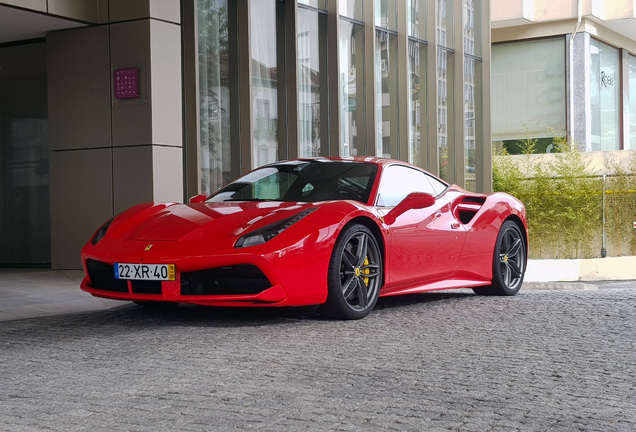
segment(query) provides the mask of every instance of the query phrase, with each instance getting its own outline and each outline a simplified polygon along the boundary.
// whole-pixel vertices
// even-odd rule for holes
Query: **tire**
[[[335,244],[330,260],[328,272],[328,295],[326,303],[320,306],[318,310],[322,315],[332,318],[347,320],[361,319],[369,314],[376,305],[383,278],[383,270],[382,255],[375,237],[368,228],[360,224],[353,224],[348,226],[342,231]]]
[[[493,278],[490,286],[476,287],[472,289],[476,294],[483,295],[490,295],[511,296],[516,294],[520,289],[522,285],[527,263],[527,248],[525,238],[516,223],[508,220],[504,222],[498,234],[495,248],[493,256]]]

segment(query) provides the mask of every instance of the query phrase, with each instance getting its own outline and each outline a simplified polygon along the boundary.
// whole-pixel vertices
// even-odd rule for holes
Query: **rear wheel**
[[[338,238],[333,250],[328,271],[328,295],[327,302],[319,307],[319,312],[326,316],[339,319],[361,319],[370,313],[377,301],[382,282],[382,258],[378,244],[374,236],[368,228],[359,224],[354,224],[345,228]]]
[[[498,235],[493,256],[493,277],[491,286],[477,287],[473,288],[474,293],[482,295],[505,295],[509,296],[514,295],[518,292],[522,285],[526,266],[526,255],[527,251],[525,239],[517,224],[511,221],[506,221],[502,226]]]

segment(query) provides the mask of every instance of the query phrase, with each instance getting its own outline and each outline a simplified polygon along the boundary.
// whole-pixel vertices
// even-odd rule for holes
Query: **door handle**
[[[460,224],[456,222],[454,222],[451,224],[451,228],[454,229],[458,229],[460,228]]]

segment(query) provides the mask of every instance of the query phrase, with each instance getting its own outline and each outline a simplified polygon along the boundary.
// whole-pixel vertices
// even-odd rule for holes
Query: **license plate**
[[[141,280],[168,280],[172,281],[176,280],[175,264],[143,264],[121,263],[115,263],[114,268],[115,278],[118,279]]]

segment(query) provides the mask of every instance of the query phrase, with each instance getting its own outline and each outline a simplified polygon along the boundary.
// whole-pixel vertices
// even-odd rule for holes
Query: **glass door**
[[[49,154],[47,100],[46,47],[44,42],[11,46],[0,47],[0,266],[50,266],[50,213],[49,190]]]

